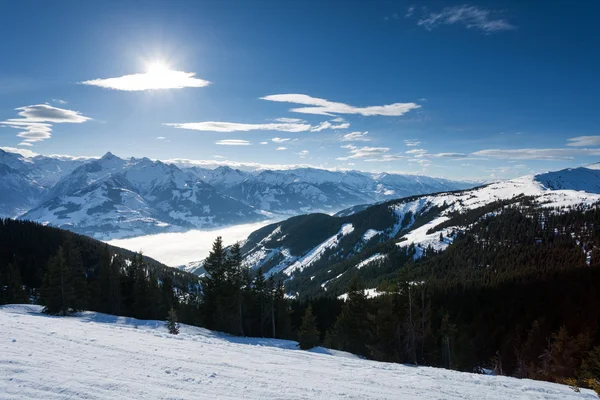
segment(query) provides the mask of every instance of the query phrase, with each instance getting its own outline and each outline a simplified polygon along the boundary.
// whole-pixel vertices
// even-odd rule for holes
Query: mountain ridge
[[[61,156],[26,156],[0,150],[0,164],[6,164],[13,177],[0,176],[0,185],[8,187],[10,178],[24,182],[11,191],[29,186],[38,188],[35,196],[25,194],[0,203],[0,216],[30,218],[38,222],[52,224],[103,239],[121,238],[154,233],[210,228],[253,222],[279,215],[286,216],[318,211],[332,213],[353,205],[378,202],[395,196],[399,193],[412,194],[466,187],[469,183],[421,176],[374,174],[352,171],[337,172],[312,168],[301,168],[290,170],[267,170],[247,172],[227,167],[219,167],[213,170],[198,167],[181,168],[174,164],[146,158],[121,158],[109,152],[98,158],[83,159]],[[94,206],[89,206],[76,199],[77,196],[94,196]],[[103,210],[117,210],[108,217],[98,214]],[[102,190],[96,183],[107,181]],[[120,201],[116,199],[117,192],[124,196]]]

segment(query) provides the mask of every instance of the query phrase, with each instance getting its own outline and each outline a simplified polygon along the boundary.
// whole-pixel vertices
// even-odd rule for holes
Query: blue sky
[[[121,156],[145,156],[155,159],[190,159],[215,165],[252,166],[306,165],[374,171],[421,173],[452,178],[479,179],[504,178],[595,162],[600,154],[600,81],[598,77],[600,26],[596,22],[600,3],[494,1],[472,3],[431,1],[272,1],[128,1],[3,2],[0,6],[0,55],[0,146],[24,149],[38,153],[96,156],[109,151]]]

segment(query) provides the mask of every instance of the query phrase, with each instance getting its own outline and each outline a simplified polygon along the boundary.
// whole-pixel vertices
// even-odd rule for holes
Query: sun
[[[170,70],[169,66],[165,63],[160,61],[153,61],[155,62],[148,63],[146,68],[148,74],[157,75],[165,74],[166,72],[170,71]]]

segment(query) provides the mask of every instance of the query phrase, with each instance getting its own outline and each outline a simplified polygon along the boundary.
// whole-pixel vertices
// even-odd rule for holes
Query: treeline
[[[223,247],[221,238],[217,238],[204,266],[208,274],[201,278],[191,274],[161,265],[139,254],[117,249],[87,237],[30,222],[0,219],[0,304],[15,303],[43,304],[45,313],[63,315],[84,310],[88,310],[143,319],[163,320],[167,318],[189,324],[238,335],[286,338],[293,338],[289,307],[282,281],[277,282],[271,277],[266,279],[261,271],[253,272],[243,266],[239,245],[235,245],[227,250]]]
[[[90,310],[145,319],[164,319],[172,306],[178,307],[183,319],[191,321],[195,320],[194,302],[199,297],[200,285],[197,276],[162,265],[139,254],[112,247],[90,238],[32,222],[3,219],[0,223],[0,304],[15,303],[31,303],[44,305],[47,312],[54,314],[62,314],[83,310]]]

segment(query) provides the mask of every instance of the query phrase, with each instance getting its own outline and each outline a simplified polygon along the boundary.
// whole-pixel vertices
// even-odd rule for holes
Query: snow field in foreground
[[[162,321],[144,321],[90,312],[86,312],[73,317],[51,317],[41,314],[39,306],[12,305],[0,307],[0,399],[287,399],[440,399],[597,399],[596,395],[587,389],[578,394],[566,386],[537,381],[479,375],[425,367],[416,367],[362,360],[350,354],[317,348],[310,352],[295,350],[296,342],[281,340],[231,337],[199,328],[182,325],[180,335],[174,336],[167,333]]]

